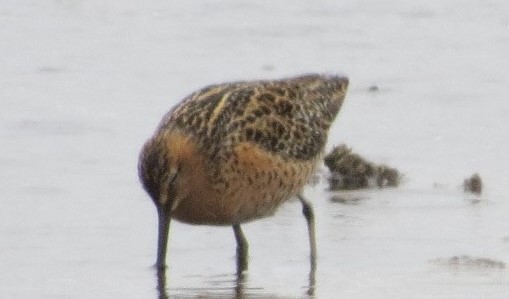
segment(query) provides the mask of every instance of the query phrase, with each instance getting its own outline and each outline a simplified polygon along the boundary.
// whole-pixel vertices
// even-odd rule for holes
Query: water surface
[[[0,164],[0,192],[2,199],[0,214],[0,298],[162,298],[155,269],[156,213],[152,203],[139,185],[136,174],[137,153],[166,111],[183,97],[206,84],[253,78],[275,78],[308,72],[346,73],[352,84],[340,116],[331,131],[328,148],[344,141],[370,160],[396,166],[406,175],[400,189],[368,190],[338,194],[358,199],[351,205],[332,201],[324,179],[304,192],[314,203],[317,216],[318,264],[315,298],[505,298],[509,292],[508,269],[455,266],[433,263],[434,259],[466,255],[509,263],[509,209],[507,183],[509,164],[508,122],[509,6],[506,1],[313,1],[191,1],[179,3],[164,1],[65,1],[5,0],[0,5]],[[289,202],[275,216],[243,226],[250,243],[250,269],[241,282],[235,274],[235,245],[232,228],[196,227],[172,222],[165,291],[167,297],[212,298],[306,298],[309,286],[307,233],[299,202]],[[486,185],[480,198],[464,193],[461,186],[464,178],[479,171]],[[375,93],[368,90],[373,84],[380,88]]]

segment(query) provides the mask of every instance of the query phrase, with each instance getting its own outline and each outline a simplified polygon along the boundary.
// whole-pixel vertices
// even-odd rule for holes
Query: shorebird
[[[303,213],[307,221],[310,249],[311,268],[316,269],[316,247],[313,208],[302,195],[302,191],[320,160],[327,140],[328,131],[344,100],[349,81],[345,76],[308,74],[296,77],[277,80],[266,80],[235,82],[208,86],[193,93],[184,99],[164,116],[154,134],[144,145],[139,157],[138,173],[143,186],[155,204],[158,214],[158,243],[156,267],[164,270],[169,228],[171,219],[190,224],[226,226],[232,226],[237,244],[237,271],[247,270],[248,243],[239,225],[247,222],[272,215],[280,205],[291,198],[297,197],[303,205]]]

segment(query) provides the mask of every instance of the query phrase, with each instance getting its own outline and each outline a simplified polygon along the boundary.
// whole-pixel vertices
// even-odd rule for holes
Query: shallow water
[[[136,180],[137,153],[166,111],[180,99],[203,85],[231,80],[280,77],[307,72],[347,73],[352,84],[342,111],[330,134],[329,147],[344,141],[370,160],[396,166],[406,175],[400,189],[370,190],[336,194],[328,191],[324,179],[304,192],[314,204],[317,218],[318,264],[315,298],[505,298],[509,292],[509,270],[483,266],[453,266],[432,261],[465,255],[509,263],[509,193],[506,188],[509,167],[507,134],[509,106],[507,95],[509,60],[509,4],[505,1],[367,1],[350,2],[324,1],[198,1],[177,3],[154,1],[141,5],[139,1],[5,0],[0,3],[0,182],[1,205],[0,217],[0,298],[151,298],[160,296],[155,270],[156,216],[154,207]],[[250,269],[240,283],[235,273],[235,244],[231,228],[197,227],[172,222],[168,261],[170,266],[165,281],[167,297],[216,298],[305,298],[309,286],[307,233],[299,202],[289,202],[275,216],[243,226],[250,245]],[[486,184],[480,198],[463,193],[463,179],[478,171]],[[334,195],[356,199],[345,204],[330,200]],[[373,84],[380,88],[375,93],[368,90]]]

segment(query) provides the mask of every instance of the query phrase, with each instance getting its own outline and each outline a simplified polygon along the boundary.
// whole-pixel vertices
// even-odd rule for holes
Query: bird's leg
[[[303,214],[305,217],[307,222],[309,239],[310,249],[310,275],[309,273],[310,287],[308,292],[311,296],[314,292],[315,281],[316,263],[316,253],[317,249],[316,249],[315,226],[315,218],[313,209],[310,203],[304,198],[302,194],[298,194],[298,197],[303,206]]]
[[[313,271],[316,267],[316,249],[315,226],[315,218],[313,209],[310,203],[299,193],[298,197],[301,202],[303,206],[303,214],[305,217],[307,222],[310,247],[310,256],[311,268]]]
[[[158,207],[157,212],[158,210],[159,221],[158,226],[158,248],[157,255],[156,268],[160,271],[164,271],[166,266],[165,264],[167,248],[168,237],[170,224],[171,219],[169,213],[162,207]]]
[[[233,225],[233,228],[237,245],[237,251],[236,249],[237,257],[237,274],[240,274],[248,268],[248,244],[239,224],[235,224],[237,225]]]

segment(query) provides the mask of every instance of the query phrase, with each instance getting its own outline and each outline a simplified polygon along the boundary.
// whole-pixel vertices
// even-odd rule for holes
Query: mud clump
[[[488,258],[478,257],[473,257],[465,255],[460,256],[455,256],[448,258],[439,258],[429,261],[434,264],[452,267],[455,268],[464,268],[487,269],[506,269],[506,264],[501,261]]]
[[[368,161],[358,154],[352,152],[351,148],[343,144],[333,147],[331,152],[324,157],[324,162],[330,171],[331,175],[328,180],[330,190],[350,190],[366,188],[376,186],[380,188],[385,187],[395,187],[399,186],[401,179],[401,174],[397,169],[381,164],[376,164]]]
[[[465,193],[466,192],[468,192],[480,195],[482,192],[483,185],[482,180],[479,174],[477,173],[476,173],[470,177],[465,179],[463,185]]]

